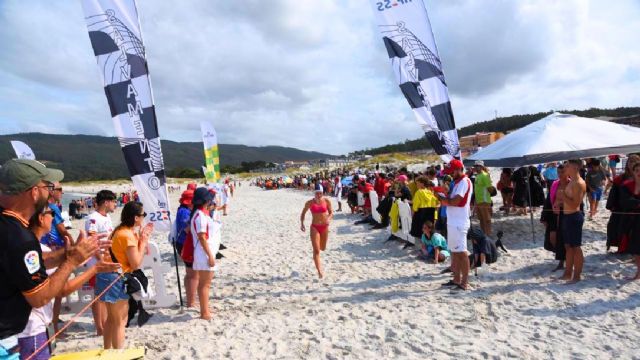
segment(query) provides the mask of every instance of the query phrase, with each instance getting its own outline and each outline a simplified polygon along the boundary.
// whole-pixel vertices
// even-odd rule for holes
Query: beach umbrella
[[[597,157],[613,154],[624,154],[640,151],[640,128],[618,124],[602,120],[580,117],[568,114],[554,113],[546,117],[509,134],[465,159],[465,165],[472,165],[474,161],[482,160],[487,167],[516,167],[567,160],[575,158],[584,158]]]

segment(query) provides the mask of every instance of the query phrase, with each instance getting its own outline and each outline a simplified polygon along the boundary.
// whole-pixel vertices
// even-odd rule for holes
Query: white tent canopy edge
[[[487,167],[516,167],[580,158],[598,157],[613,154],[626,154],[640,151],[640,128],[617,124],[601,120],[580,117],[573,115],[554,113],[507,135],[503,138],[465,159],[465,164],[470,164],[481,159]]]

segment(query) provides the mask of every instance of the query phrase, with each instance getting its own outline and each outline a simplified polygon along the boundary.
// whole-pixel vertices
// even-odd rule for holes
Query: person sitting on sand
[[[352,186],[348,194],[347,201],[351,211],[351,214],[354,214],[358,212],[358,191],[357,187],[353,186]]]
[[[410,231],[410,235],[416,238],[420,238],[423,232],[422,226],[419,224],[424,224],[427,220],[434,222],[437,218],[437,208],[439,207],[440,203],[432,190],[433,184],[426,176],[420,176],[415,180],[417,184],[418,188],[413,197],[412,206],[412,223]]]
[[[559,279],[569,281],[569,283],[575,283],[581,280],[581,276],[584,260],[582,249],[582,228],[584,221],[584,215],[581,210],[581,204],[586,192],[586,185],[584,180],[580,177],[579,172],[582,165],[582,160],[569,160],[565,165],[565,170],[571,180],[563,191],[558,191],[557,198],[563,205],[563,223],[561,224],[566,252],[566,267],[563,276]]]
[[[421,241],[422,245],[421,250],[421,254],[417,257],[422,260],[432,260],[436,264],[443,262],[450,256],[445,238],[440,234],[434,231],[434,223],[428,220],[424,222],[422,229],[423,233],[421,237]]]
[[[314,198],[306,202],[304,207],[300,216],[300,228],[304,233],[306,229],[304,222],[307,211],[311,211],[312,215],[312,220],[310,232],[310,238],[312,243],[313,253],[313,260],[320,278],[322,279],[324,275],[320,257],[320,252],[325,251],[327,244],[329,232],[329,224],[333,217],[333,212],[331,202],[323,196],[323,189],[321,185],[317,184],[315,188],[315,193]]]

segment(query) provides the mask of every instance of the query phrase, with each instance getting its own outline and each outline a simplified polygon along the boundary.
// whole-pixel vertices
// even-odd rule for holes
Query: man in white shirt
[[[447,197],[442,197],[438,196],[443,206],[447,206],[447,237],[449,250],[452,254],[451,268],[454,278],[449,282],[444,284],[444,286],[453,286],[455,290],[468,290],[468,277],[470,266],[467,249],[467,235],[470,225],[470,204],[473,193],[473,188],[471,182],[464,173],[464,166],[460,160],[454,159],[448,165],[447,172],[451,174],[454,180],[453,188]]]
[[[85,231],[89,234],[105,234],[109,236],[114,229],[111,218],[109,214],[115,211],[117,204],[117,199],[116,194],[109,190],[102,190],[96,194],[96,209],[85,219]],[[101,301],[97,301],[92,306],[92,310],[97,336],[102,336],[107,316],[107,312],[105,303]],[[97,261],[93,258],[84,266],[90,267]],[[93,287],[95,283],[95,277],[89,282]]]
[[[340,212],[342,211],[342,189],[341,176],[337,175],[334,180],[334,195],[336,198],[338,205],[338,209],[335,211]]]

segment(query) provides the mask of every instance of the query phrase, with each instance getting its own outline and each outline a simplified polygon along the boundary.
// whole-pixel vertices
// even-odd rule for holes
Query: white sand
[[[621,279],[634,269],[627,259],[605,254],[604,245],[607,212],[602,209],[597,221],[586,223],[584,235],[586,263],[583,282],[576,285],[565,285],[550,278],[555,262],[552,254],[542,249],[542,229],[535,214],[536,242],[532,242],[528,217],[498,218],[494,223],[494,231],[502,229],[505,233],[504,242],[510,252],[472,281],[475,291],[455,293],[439,288],[449,277],[437,274],[443,267],[418,261],[398,243],[384,243],[388,233],[352,225],[358,217],[339,212],[332,224],[329,245],[323,256],[327,277],[324,281],[317,281],[308,236],[299,230],[298,218],[303,202],[312,195],[291,190],[265,191],[244,184],[237,192],[230,209],[230,215],[224,218],[223,241],[228,247],[212,290],[214,321],[199,321],[197,312],[174,309],[157,310],[147,326],[127,330],[127,344],[147,346],[149,359],[203,359],[222,358],[245,359],[275,358],[294,359],[453,358],[523,358],[527,359],[628,358],[638,357],[640,305],[640,283],[627,283]],[[69,329],[66,340],[59,344],[59,350],[70,351],[100,347],[101,339],[94,336],[89,313]],[[171,252],[163,234],[156,239],[167,254]],[[174,272],[167,275],[170,283],[175,284]]]

